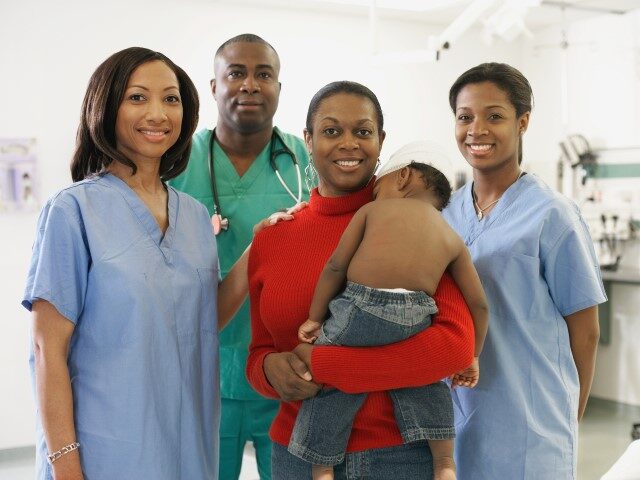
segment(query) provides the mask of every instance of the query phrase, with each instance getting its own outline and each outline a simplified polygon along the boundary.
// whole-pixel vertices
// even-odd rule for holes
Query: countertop
[[[602,277],[603,281],[607,281],[621,283],[629,283],[640,284],[640,269],[631,267],[621,266],[615,271],[605,270],[601,270]]]

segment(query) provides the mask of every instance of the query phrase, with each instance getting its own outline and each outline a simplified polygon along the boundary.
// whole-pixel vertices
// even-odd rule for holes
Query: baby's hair
[[[413,161],[407,166],[421,173],[422,174],[422,178],[427,189],[432,188],[437,197],[440,201],[436,208],[441,211],[448,205],[451,196],[452,190],[451,186],[446,176],[439,169],[427,164]]]

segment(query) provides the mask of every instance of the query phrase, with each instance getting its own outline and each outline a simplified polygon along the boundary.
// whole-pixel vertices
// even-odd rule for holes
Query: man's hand
[[[290,352],[283,352],[281,353],[273,353],[266,356],[264,360],[263,369],[266,377],[270,384],[276,391],[282,400],[287,401],[303,400],[312,397],[320,390],[320,386],[312,381],[311,373],[305,362],[296,353]],[[310,362],[310,351],[307,356]],[[311,349],[310,345],[303,344]]]
[[[298,333],[298,339],[302,342],[312,344],[319,336],[322,323],[309,319],[300,326]]]
[[[298,203],[292,207],[291,207],[284,212],[291,215],[298,212],[302,210],[308,206],[308,202],[304,201],[303,201],[299,203]]]
[[[453,389],[457,386],[461,386],[471,388],[475,387],[477,385],[479,378],[479,361],[478,357],[474,357],[473,361],[471,365],[465,369],[455,374],[451,377],[451,382]]]
[[[293,214],[307,207],[308,203],[306,202],[301,202],[283,211],[279,211],[275,212],[268,217],[262,220],[253,227],[253,231],[254,235],[265,228],[269,226],[274,225],[280,221],[288,221],[294,219]]]

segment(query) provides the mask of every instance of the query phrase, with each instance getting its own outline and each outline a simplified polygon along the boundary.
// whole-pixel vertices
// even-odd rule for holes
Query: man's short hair
[[[218,58],[222,53],[227,46],[232,44],[239,43],[257,43],[265,45],[269,47],[275,54],[279,62],[279,57],[277,52],[273,46],[261,37],[257,35],[249,33],[245,33],[233,37],[224,42],[217,50],[214,58]]]

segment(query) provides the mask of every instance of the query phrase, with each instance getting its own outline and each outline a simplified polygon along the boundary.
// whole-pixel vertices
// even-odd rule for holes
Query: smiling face
[[[507,93],[499,88],[493,82],[469,83],[461,89],[457,97],[455,114],[456,114],[455,134],[459,150],[468,162],[474,169],[487,172],[518,166],[518,150],[521,136],[527,128],[530,112],[526,112],[518,117],[514,106],[509,99]]]
[[[313,161],[319,177],[319,193],[326,197],[339,197],[358,190],[365,186],[373,175],[384,139],[384,132],[379,130],[376,111],[372,102],[366,97],[354,94],[338,93],[322,100],[313,119],[313,132],[305,131],[305,142],[313,157]]]
[[[270,46],[257,42],[237,42],[229,44],[216,58],[214,66],[215,78],[212,82],[212,91],[217,104],[219,116],[219,125],[240,133],[253,133],[272,128],[272,121],[279,103],[280,84],[278,80],[279,70],[279,61],[276,53]]]
[[[118,109],[116,120],[116,149],[137,165],[149,161],[159,162],[162,156],[179,138],[183,114],[178,81],[175,74],[164,62],[156,60],[142,64],[134,70],[129,78],[123,99]]]

